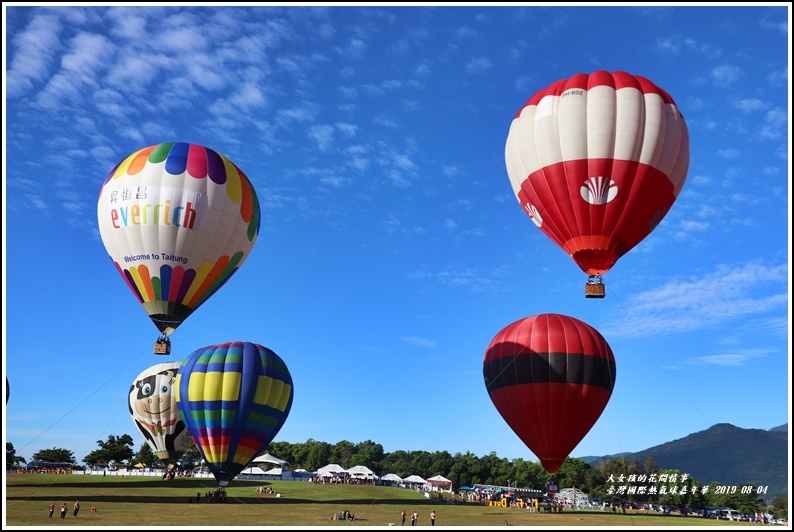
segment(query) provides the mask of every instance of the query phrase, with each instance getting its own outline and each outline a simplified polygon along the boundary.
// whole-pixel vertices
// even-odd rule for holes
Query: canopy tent
[[[260,456],[253,459],[251,463],[257,464],[261,463],[265,463],[274,464],[278,466],[289,465],[289,462],[276,457],[268,453]]]
[[[263,469],[257,466],[253,466],[245,468],[241,472],[241,474],[262,475],[268,474],[263,470]]]
[[[358,465],[343,471],[351,476],[357,478],[374,479],[378,476],[371,470],[365,466]]]
[[[381,480],[395,482],[401,482],[404,480],[399,476],[393,473],[389,473],[381,477]]]
[[[409,484],[425,484],[427,483],[424,479],[417,475],[410,475],[402,480],[404,483]]]
[[[335,464],[329,464],[318,469],[315,473],[318,475],[327,477],[341,474],[345,473],[345,469],[340,466],[341,465]]]
[[[442,490],[447,490],[451,491],[452,487],[452,481],[440,475],[435,476],[430,478],[425,482],[433,487]]]

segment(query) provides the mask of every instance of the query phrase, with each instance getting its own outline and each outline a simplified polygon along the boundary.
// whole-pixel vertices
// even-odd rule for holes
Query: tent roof
[[[289,465],[289,462],[276,457],[268,453],[265,454],[253,459],[251,463],[268,463],[278,465]]]
[[[453,482],[452,481],[440,475],[435,476],[428,479],[427,480],[428,483],[437,483],[450,484]]]
[[[403,480],[400,476],[397,475],[392,473],[389,473],[381,477],[381,480],[391,481],[395,482],[399,482]]]
[[[257,466],[253,466],[244,469],[240,472],[243,474],[263,475],[267,473],[261,468]]]
[[[424,479],[417,475],[411,475],[403,479],[403,482],[412,483],[427,483]]]
[[[319,473],[340,473],[345,472],[344,468],[337,464],[329,464],[320,468],[315,472]]]
[[[369,477],[376,477],[375,473],[370,469],[362,465],[358,465],[345,470],[345,472],[351,475],[361,475]]]

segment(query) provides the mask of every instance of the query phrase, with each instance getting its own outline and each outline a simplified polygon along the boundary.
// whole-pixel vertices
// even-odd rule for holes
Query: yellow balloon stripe
[[[117,179],[121,177],[126,174],[129,166],[134,159],[141,150],[138,150],[129,156],[121,163],[119,165],[116,171],[113,176],[113,179]]]
[[[230,200],[238,204],[242,202],[242,187],[241,178],[234,164],[225,157],[221,156],[223,161],[227,176],[226,189],[227,195]]]
[[[254,398],[255,403],[271,407],[283,412],[286,409],[290,395],[291,386],[283,381],[274,379],[267,376],[259,376],[256,391]]]

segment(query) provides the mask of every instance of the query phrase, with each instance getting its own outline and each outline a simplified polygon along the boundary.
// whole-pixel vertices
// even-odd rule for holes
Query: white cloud
[[[401,340],[409,344],[424,347],[436,347],[436,342],[432,340],[424,338],[416,337],[401,337]]]

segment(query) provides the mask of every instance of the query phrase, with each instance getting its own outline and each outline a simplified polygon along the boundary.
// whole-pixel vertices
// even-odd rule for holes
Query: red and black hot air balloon
[[[689,165],[689,136],[684,118],[668,93],[645,78],[622,72],[597,71],[589,75],[581,73],[558,81],[534,94],[515,116],[511,124],[505,147],[506,167],[514,193],[522,207],[537,227],[568,254],[589,277],[585,290],[586,297],[604,297],[605,292],[601,277],[623,256],[643,240],[665,217],[684,185]]]
[[[483,371],[487,391],[496,408],[510,427],[537,457],[548,473],[554,473],[597,421],[609,401],[615,382],[616,366],[612,351],[603,336],[591,326],[577,319],[559,314],[540,314],[519,320],[502,329],[494,338],[486,350]]]

